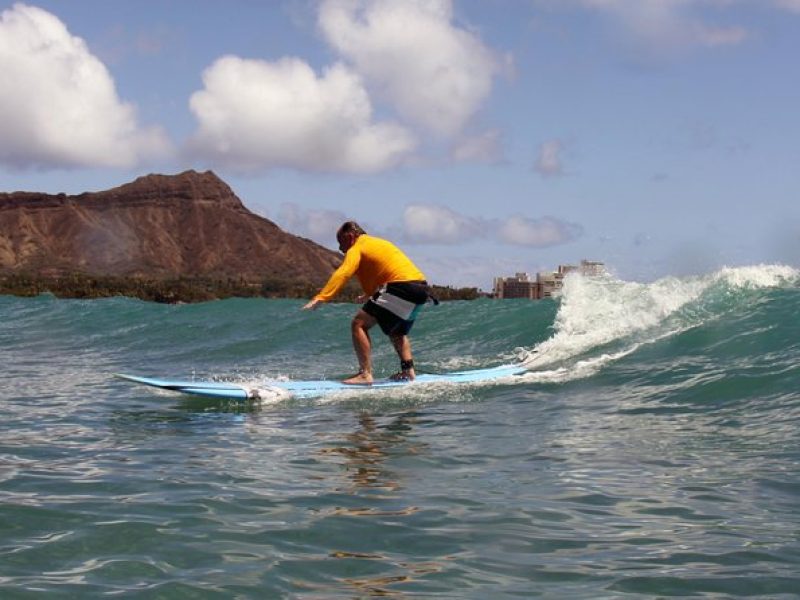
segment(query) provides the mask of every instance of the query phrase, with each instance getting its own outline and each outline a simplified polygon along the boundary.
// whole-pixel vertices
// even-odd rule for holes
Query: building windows
[[[596,261],[581,260],[580,266],[570,265],[559,265],[557,272],[540,272],[533,278],[529,273],[516,273],[515,276],[506,278],[498,277],[494,279],[493,297],[503,299],[521,298],[532,299],[539,299],[553,297],[559,295],[563,285],[564,277],[571,273],[577,273],[583,276],[594,277],[606,274],[604,263]]]

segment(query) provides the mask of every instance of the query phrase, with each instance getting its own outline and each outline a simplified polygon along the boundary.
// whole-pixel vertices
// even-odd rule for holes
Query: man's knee
[[[370,328],[375,324],[375,319],[368,314],[360,310],[353,318],[351,322],[351,330],[355,331],[358,330],[362,330],[366,331]]]
[[[363,329],[363,321],[356,316],[351,321],[351,329],[352,331],[356,331],[362,329]]]

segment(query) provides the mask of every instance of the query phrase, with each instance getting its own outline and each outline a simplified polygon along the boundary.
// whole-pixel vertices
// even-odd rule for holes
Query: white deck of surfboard
[[[518,365],[502,365],[496,367],[436,374],[421,374],[413,381],[378,380],[367,386],[345,384],[334,380],[268,380],[260,383],[256,386],[248,386],[225,382],[203,381],[187,381],[160,379],[118,373],[117,377],[136,383],[190,395],[237,400],[260,399],[270,398],[281,395],[297,398],[314,398],[345,391],[352,392],[440,383],[459,384],[489,382],[523,374],[527,369]]]

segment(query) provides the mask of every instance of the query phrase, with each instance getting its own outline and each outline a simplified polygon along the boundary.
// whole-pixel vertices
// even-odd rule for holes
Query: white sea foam
[[[800,277],[800,271],[787,265],[763,265],[737,267],[733,268],[725,267],[710,277],[715,281],[724,281],[733,287],[754,289],[761,288],[791,286],[797,285]]]
[[[532,371],[525,377],[526,381],[557,382],[589,376],[607,364],[633,352],[643,344],[651,343],[701,324],[717,315],[696,311],[690,317],[677,318],[681,310],[694,304],[711,289],[724,285],[728,290],[755,289],[796,285],[800,276],[798,270],[782,265],[759,265],[722,269],[710,275],[687,278],[668,277],[648,284],[621,281],[611,278],[588,278],[577,275],[567,276],[554,326],[554,336],[521,354],[522,363]],[[603,352],[605,346],[614,347]]]
[[[644,345],[650,344],[700,325],[721,315],[707,305],[716,297],[723,297],[744,290],[797,285],[800,275],[797,269],[781,265],[759,265],[722,269],[709,275],[685,278],[669,277],[650,283],[626,282],[609,277],[589,278],[574,274],[567,276],[555,321],[553,336],[534,347],[516,349],[516,357],[529,370],[525,375],[468,384],[469,388],[520,383],[557,383],[590,377],[605,367],[635,352]],[[380,397],[421,400],[435,398],[452,389],[455,384],[438,382],[381,390]],[[330,394],[316,401],[324,403],[365,398],[375,391],[368,388],[356,388]],[[291,394],[268,385],[270,381],[248,382],[261,389],[262,403],[269,404],[286,400]],[[474,368],[482,364],[481,359],[470,356],[456,356],[441,365],[446,370]],[[514,362],[510,355],[498,356],[503,362]],[[272,376],[272,382],[290,378]],[[707,303],[706,295],[713,297]]]

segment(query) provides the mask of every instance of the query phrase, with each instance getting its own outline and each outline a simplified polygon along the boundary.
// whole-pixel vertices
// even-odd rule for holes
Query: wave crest
[[[534,371],[529,378],[534,380],[573,379],[591,375],[608,363],[631,353],[641,346],[701,325],[728,313],[732,308],[752,300],[752,292],[772,288],[796,287],[800,279],[798,270],[785,265],[757,265],[740,267],[726,267],[707,275],[687,278],[667,277],[651,283],[625,282],[612,277],[590,278],[572,274],[566,277],[552,337],[530,349],[523,350],[520,357],[524,365]]]

